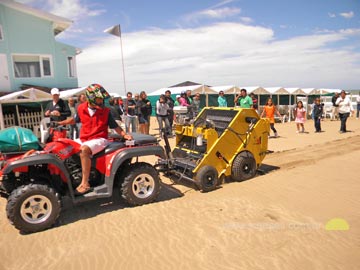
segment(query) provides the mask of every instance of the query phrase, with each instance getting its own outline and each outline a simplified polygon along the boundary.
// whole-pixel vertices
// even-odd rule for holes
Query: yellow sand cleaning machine
[[[165,147],[168,159],[158,161],[162,171],[169,175],[174,179],[184,179],[190,181],[195,182],[199,189],[205,192],[215,189],[217,185],[221,184],[225,178],[229,178],[235,181],[240,181],[249,179],[255,176],[257,170],[264,158],[267,152],[269,129],[269,121],[266,119],[261,119],[254,109],[206,107],[199,114],[195,119],[181,125],[176,125],[176,147],[171,151],[169,143],[165,135]]]

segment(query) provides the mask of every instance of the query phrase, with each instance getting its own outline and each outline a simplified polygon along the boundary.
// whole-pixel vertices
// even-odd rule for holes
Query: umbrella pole
[[[288,112],[289,110],[288,115],[289,113],[288,118],[288,122],[291,122],[291,96],[292,96],[290,93],[289,98],[289,105],[288,109],[289,107]]]
[[[18,125],[19,126],[21,127],[22,125],[22,121],[20,121],[20,117],[19,112],[18,105],[16,105],[16,111],[17,115]]]
[[[2,105],[0,102],[0,126],[2,131],[5,127],[4,122],[3,112],[2,109]]]

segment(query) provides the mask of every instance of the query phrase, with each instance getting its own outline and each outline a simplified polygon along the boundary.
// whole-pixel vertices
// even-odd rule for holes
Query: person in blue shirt
[[[320,103],[320,98],[316,98],[315,100],[315,104],[313,106],[313,111],[312,111],[314,123],[315,128],[315,132],[317,133],[321,132],[321,120],[323,112],[323,104]]]
[[[222,91],[219,92],[218,101],[218,106],[221,107],[227,107],[228,105],[227,106],[227,101],[224,95],[224,92]]]

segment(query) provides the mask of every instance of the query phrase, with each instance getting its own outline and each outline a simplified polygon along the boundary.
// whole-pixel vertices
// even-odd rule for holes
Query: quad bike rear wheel
[[[247,180],[253,178],[256,174],[256,162],[252,154],[248,152],[242,152],[236,156],[233,162],[231,172],[231,176],[234,181],[242,181]]]
[[[60,196],[54,189],[46,185],[38,184],[28,184],[20,187],[13,191],[9,196],[6,208],[7,216],[10,222],[20,231],[26,233],[31,233],[44,230],[52,226],[55,222],[60,214],[61,208]]]
[[[154,167],[147,163],[137,163],[130,165],[127,171],[120,189],[121,195],[129,204],[134,205],[141,205],[149,203],[153,201],[158,197],[160,190],[161,186],[159,177],[158,173]]]
[[[196,175],[195,181],[199,189],[204,192],[208,192],[213,190],[217,188],[216,187],[218,183],[218,173],[216,169],[212,166],[208,165],[206,165],[199,169],[199,170]]]

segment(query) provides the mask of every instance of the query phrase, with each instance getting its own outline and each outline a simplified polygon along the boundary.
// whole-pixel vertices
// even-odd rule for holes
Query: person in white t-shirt
[[[350,98],[347,95],[346,97],[346,93],[343,89],[340,94],[340,96],[336,101],[336,105],[338,105],[339,117],[341,121],[340,131],[338,132],[343,133],[347,132],[346,128],[346,124],[347,118],[351,115],[349,114],[354,112],[354,110],[352,107]]]
[[[359,94],[356,99],[357,103],[357,106],[356,119],[359,119],[360,109],[360,91]]]

